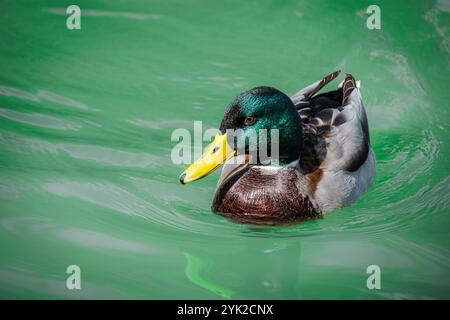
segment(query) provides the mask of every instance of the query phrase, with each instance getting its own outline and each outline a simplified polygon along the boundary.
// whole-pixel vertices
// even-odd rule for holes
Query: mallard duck
[[[372,184],[375,174],[375,156],[370,144],[369,128],[358,82],[348,73],[336,90],[318,94],[321,89],[341,74],[339,69],[291,96],[271,87],[256,87],[237,96],[228,106],[220,125],[220,131],[202,156],[181,174],[180,183],[185,184],[204,177],[212,172],[225,162],[216,190],[211,210],[224,216],[244,222],[263,224],[283,223],[322,217],[326,212],[351,204],[364,194]],[[260,143],[253,143],[249,133],[255,132],[259,133],[264,130],[278,129],[278,162],[264,162],[259,155]],[[243,138],[240,148],[235,147],[237,134],[231,138],[227,132],[231,129],[238,130]],[[268,145],[271,141],[270,137],[266,139]]]

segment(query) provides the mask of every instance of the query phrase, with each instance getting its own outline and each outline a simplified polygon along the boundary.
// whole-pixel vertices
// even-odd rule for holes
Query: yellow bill
[[[180,176],[180,182],[184,184],[203,178],[211,173],[221,165],[228,159],[232,157],[236,154],[235,150],[231,148],[227,142],[227,134],[217,134],[211,144],[207,148],[203,155],[188,167]]]

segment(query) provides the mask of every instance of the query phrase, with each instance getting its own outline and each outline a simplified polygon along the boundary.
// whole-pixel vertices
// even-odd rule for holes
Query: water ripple
[[[95,111],[95,109],[90,108],[85,104],[61,95],[54,93],[50,91],[42,90],[38,90],[36,94],[31,93],[21,89],[5,86],[0,86],[0,95],[13,97],[26,100],[37,102],[44,101],[48,101],[56,103],[62,105],[78,109],[85,110]]]
[[[69,121],[55,117],[37,113],[25,113],[11,110],[3,108],[0,108],[0,115],[8,119],[31,125],[61,130],[78,130],[82,127]]]
[[[82,9],[82,16],[99,17],[120,17],[138,20],[156,20],[161,18],[161,16],[156,14],[150,14],[137,12],[117,11],[110,11],[91,9]],[[66,8],[58,8],[47,8],[44,10],[52,14],[61,15],[67,15]]]

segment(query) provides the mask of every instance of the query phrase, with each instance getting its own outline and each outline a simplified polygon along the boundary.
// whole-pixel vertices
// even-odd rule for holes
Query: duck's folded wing
[[[312,97],[331,81],[338,77],[341,71],[342,70],[338,70],[334,72],[330,74],[329,74],[321,79],[297,92],[290,97],[297,109],[301,109],[302,103],[308,100]]]
[[[305,137],[303,167],[307,168],[311,168],[311,163],[325,171],[337,171],[341,170],[356,171],[366,161],[370,146],[370,140],[367,119],[360,91],[356,81],[351,75],[346,75],[345,79],[340,87],[336,92],[326,93],[331,95],[337,93],[342,97],[342,104],[338,107],[313,109],[315,108],[305,108],[299,111],[304,123],[304,133]],[[314,98],[309,100],[310,104],[314,104]]]

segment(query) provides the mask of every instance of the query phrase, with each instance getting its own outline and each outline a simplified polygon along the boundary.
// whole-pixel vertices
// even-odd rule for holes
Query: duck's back
[[[375,156],[371,148],[368,123],[359,88],[356,81],[351,75],[347,75],[337,90],[314,96],[320,89],[332,80],[336,78],[339,72],[335,72],[290,97],[298,109],[304,125],[304,145],[300,161],[301,170],[309,182],[310,197],[315,206],[324,212],[350,204],[357,200],[372,185],[375,174]]]

